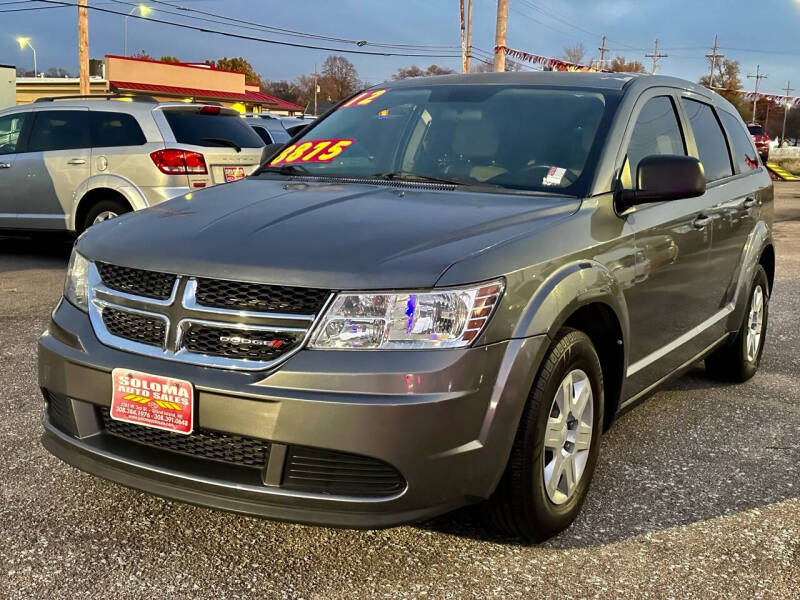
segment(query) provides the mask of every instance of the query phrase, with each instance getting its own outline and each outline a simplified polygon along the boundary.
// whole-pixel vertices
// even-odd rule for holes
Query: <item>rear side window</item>
[[[19,138],[26,116],[25,112],[21,114],[13,114],[0,117],[0,155],[16,153]]]
[[[734,154],[734,161],[738,166],[738,171],[742,172],[746,172],[757,169],[759,165],[758,155],[756,151],[748,131],[744,128],[743,124],[739,118],[725,111],[720,111],[720,117],[726,130],[727,130]]]
[[[653,155],[686,155],[685,147],[682,134],[672,101],[669,97],[659,96],[649,100],[642,109],[638,117],[629,145],[625,167],[623,168],[622,181],[624,187],[630,189],[634,187],[639,162],[645,157]]]
[[[34,113],[34,121],[27,148],[27,152],[49,151],[89,148],[90,144],[88,120],[88,110],[75,110],[73,111],[43,111]]]
[[[177,142],[196,146],[215,147],[230,147],[234,144],[242,148],[260,148],[265,145],[259,136],[237,115],[206,113],[197,111],[175,110],[165,110],[164,113]]]
[[[141,128],[135,118],[131,115],[123,113],[91,111],[89,115],[92,143],[92,147],[105,147],[138,146],[145,144],[146,140]]]
[[[253,129],[266,145],[272,144],[273,143],[269,133],[267,132],[265,128],[256,125]]]
[[[748,129],[750,134],[753,135],[764,135],[764,131],[762,127],[759,125],[748,125]]]
[[[692,129],[699,154],[699,158],[703,166],[707,182],[715,181],[732,175],[733,173],[729,154],[725,137],[718,120],[711,106],[689,99],[683,98],[682,101]]]

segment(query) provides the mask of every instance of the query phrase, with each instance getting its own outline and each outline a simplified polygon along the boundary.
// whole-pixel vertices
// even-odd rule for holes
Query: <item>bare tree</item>
[[[577,64],[583,64],[583,61],[586,55],[586,49],[582,43],[579,43],[573,46],[564,47],[562,57],[566,61]]]
[[[391,77],[396,80],[397,80],[415,77],[452,74],[456,72],[452,69],[439,66],[435,64],[431,64],[425,71],[416,65],[412,65],[405,68],[399,68],[397,72]]]
[[[618,55],[608,64],[608,69],[613,72],[628,72],[643,73],[647,72],[643,64],[639,61],[634,60],[627,62],[624,56]]]
[[[360,84],[357,71],[354,65],[346,57],[339,55],[331,55],[326,58],[322,68],[322,76],[319,82],[323,94],[329,96],[332,101],[339,101],[349,96],[359,88]]]

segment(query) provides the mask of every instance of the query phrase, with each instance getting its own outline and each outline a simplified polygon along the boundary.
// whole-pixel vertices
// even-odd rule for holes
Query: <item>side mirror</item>
[[[621,212],[635,205],[647,203],[676,200],[697,197],[703,195],[706,190],[706,182],[704,172],[700,161],[693,157],[674,155],[652,155],[644,158],[639,162],[636,176],[637,186],[635,190],[619,190],[617,200],[618,208]]]
[[[271,158],[279,152],[285,145],[281,143],[273,143],[265,146],[262,151],[262,155],[261,164],[263,165],[267,160]]]

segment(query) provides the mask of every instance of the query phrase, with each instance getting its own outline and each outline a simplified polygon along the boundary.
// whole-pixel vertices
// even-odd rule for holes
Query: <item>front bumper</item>
[[[51,325],[39,340],[39,384],[47,393],[66,397],[73,427],[60,427],[45,410],[43,444],[52,454],[83,470],[140,490],[195,504],[281,520],[346,527],[384,527],[425,518],[489,497],[503,472],[527,393],[547,345],[545,336],[514,340],[465,350],[404,351],[301,351],[270,372],[247,373],[200,367],[127,353],[102,345],[94,335],[87,316],[64,301],[54,312]],[[108,434],[98,413],[111,402],[111,371],[116,366],[193,381],[196,388],[197,427],[201,429],[268,441],[273,449],[263,471],[233,467],[223,463],[152,448]],[[356,455],[384,462],[400,473],[406,486],[381,497],[291,489],[285,485],[286,451],[296,446]]]

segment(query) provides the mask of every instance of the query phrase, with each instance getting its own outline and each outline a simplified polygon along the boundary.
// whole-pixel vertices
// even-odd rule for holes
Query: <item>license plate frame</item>
[[[157,375],[126,368],[115,368],[112,372],[112,394],[110,410],[110,417],[115,420],[184,435],[190,435],[194,431],[195,397],[193,384],[187,380]]]
[[[224,178],[226,183],[234,182],[245,178],[246,174],[244,167],[223,167],[223,172]]]

